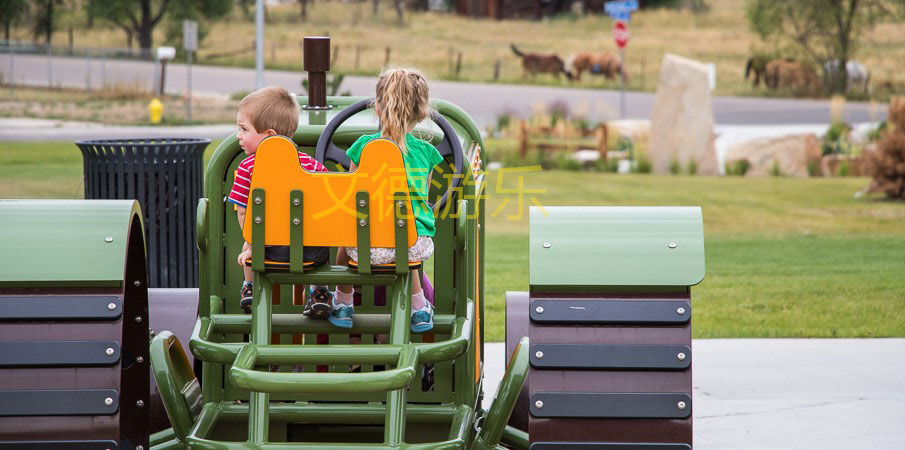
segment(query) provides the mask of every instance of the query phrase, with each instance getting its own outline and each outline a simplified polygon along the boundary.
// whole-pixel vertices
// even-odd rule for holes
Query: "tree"
[[[107,0],[103,1],[91,2],[89,14],[102,19],[108,20],[128,33],[133,33],[138,36],[139,46],[148,55],[153,45],[153,31],[165,17],[176,20],[192,18],[199,18],[214,19],[227,15],[231,10],[235,0]]]
[[[0,15],[3,19],[4,31],[4,39],[8,42],[10,39],[10,27],[15,22],[27,11],[28,6],[26,0],[0,0]]]
[[[905,0],[817,0],[799,1],[777,0],[748,0],[747,15],[750,26],[764,41],[772,37],[792,44],[823,70],[827,90],[832,93],[844,92],[846,87],[845,64],[854,56],[865,33],[871,30],[880,20],[893,14],[893,6],[905,4]]]
[[[52,36],[55,26],[55,7],[62,4],[62,0],[38,0],[31,3],[35,13],[32,28],[32,32],[35,42],[43,36],[47,44],[51,45]]]

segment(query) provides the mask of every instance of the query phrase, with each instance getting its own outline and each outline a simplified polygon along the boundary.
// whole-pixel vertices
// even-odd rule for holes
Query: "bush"
[[[725,174],[727,175],[744,176],[749,168],[750,168],[750,164],[748,160],[740,159],[742,160],[728,161],[725,164]]]
[[[868,142],[875,142],[882,138],[887,128],[887,120],[882,120],[884,121],[879,122],[877,128],[870,130],[867,134]]]
[[[837,170],[837,175],[842,177],[847,176],[849,176],[851,172],[851,166],[848,160],[843,160],[840,164]]]
[[[670,174],[674,175],[678,175],[681,171],[681,167],[680,164],[677,159],[673,159],[670,164],[669,169]]]
[[[691,175],[696,175],[697,169],[697,164],[695,160],[690,160],[687,167],[688,167],[688,174]]]
[[[881,192],[892,198],[905,199],[905,98],[898,97],[891,100],[889,108],[888,123],[886,133],[877,143],[875,152],[865,152],[864,159],[865,173],[873,178],[868,188],[868,192]]]
[[[852,129],[851,125],[840,121],[834,121],[831,125],[824,136],[821,145],[821,151],[822,155],[839,154],[852,154],[852,146],[850,136]]]
[[[783,176],[782,175],[778,161],[777,162],[774,158],[773,163],[773,164],[771,168],[771,175],[775,177]]]
[[[563,152],[559,152],[555,160],[555,166],[561,170],[578,171],[582,170],[583,168],[581,163],[570,156],[570,154]]]
[[[647,174],[651,173],[652,169],[652,165],[650,161],[644,156],[640,156],[635,159],[635,163],[632,171],[636,173],[642,173]]]

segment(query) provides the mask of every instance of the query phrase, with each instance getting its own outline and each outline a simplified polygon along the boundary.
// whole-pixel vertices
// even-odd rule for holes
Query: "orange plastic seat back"
[[[368,209],[371,247],[395,247],[395,201],[404,200],[409,246],[414,245],[417,235],[403,158],[400,148],[390,140],[376,139],[368,143],[363,149],[359,167],[353,173],[331,172],[308,172],[300,166],[297,148],[291,140],[282,136],[273,136],[263,140],[257,149],[243,232],[244,240],[252,242],[252,225],[262,206],[255,202],[254,189],[263,189],[265,245],[289,246],[290,242],[290,193],[294,190],[302,190],[303,246],[357,246],[357,230],[362,218],[357,215],[356,193],[367,192],[369,197]]]

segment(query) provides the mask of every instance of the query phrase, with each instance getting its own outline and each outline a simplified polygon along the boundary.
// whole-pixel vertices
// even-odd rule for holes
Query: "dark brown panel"
[[[692,443],[692,432],[691,419],[679,420],[617,419],[606,420],[590,419],[546,419],[532,418],[529,427],[529,434],[532,442],[545,441],[557,441],[580,442],[584,441],[633,442],[667,442]]]

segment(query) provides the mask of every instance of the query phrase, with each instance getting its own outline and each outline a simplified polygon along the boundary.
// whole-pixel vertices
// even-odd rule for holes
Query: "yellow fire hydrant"
[[[164,106],[158,98],[153,98],[148,106],[150,116],[150,120],[151,124],[157,124],[161,122],[162,116],[164,110]]]

